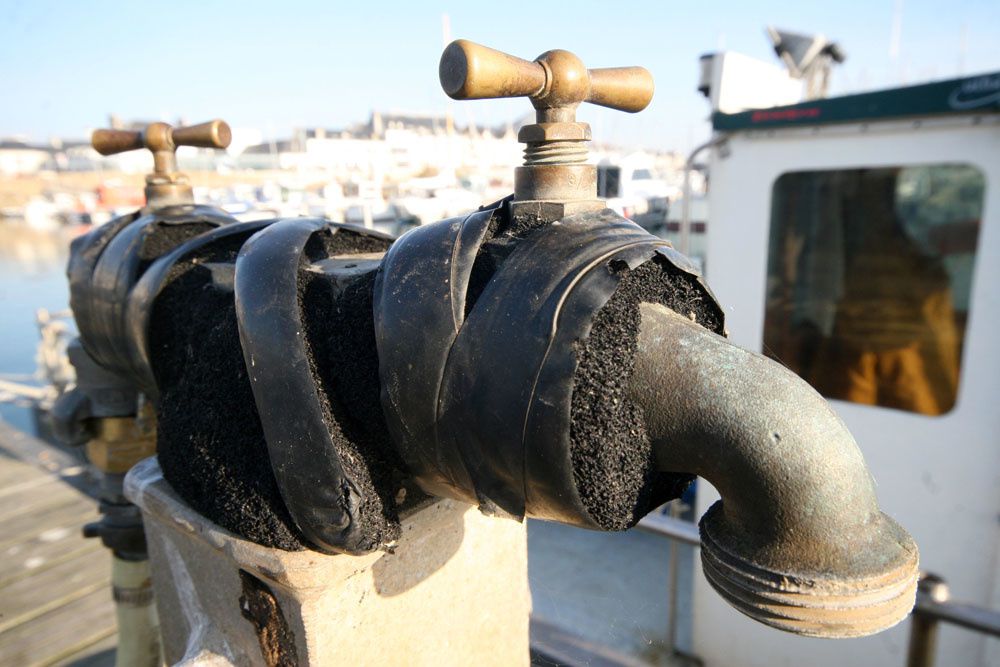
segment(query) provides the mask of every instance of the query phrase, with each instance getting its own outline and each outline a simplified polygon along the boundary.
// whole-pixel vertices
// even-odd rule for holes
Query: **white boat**
[[[921,569],[946,579],[953,599],[1000,610],[1000,350],[996,342],[1000,306],[1000,72],[874,92],[790,103],[787,74],[754,65],[754,86],[747,85],[745,58],[721,53],[705,63],[705,89],[713,105],[706,278],[727,311],[727,325],[734,343],[773,356],[799,373],[825,395],[853,433],[873,474],[881,506],[910,531],[920,547]],[[693,578],[693,652],[708,665],[770,666],[775,665],[905,665],[910,621],[874,637],[833,642],[781,634],[747,619],[728,606],[697,573]],[[941,665],[1000,665],[1000,641],[956,626],[943,626],[936,652]],[[703,480],[696,500],[699,516],[719,497]]]

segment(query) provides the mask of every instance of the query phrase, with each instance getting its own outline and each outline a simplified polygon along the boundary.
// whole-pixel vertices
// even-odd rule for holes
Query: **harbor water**
[[[0,378],[31,384],[38,383],[31,378],[37,368],[36,357],[39,335],[35,314],[40,307],[52,312],[68,309],[68,288],[65,273],[69,244],[73,237],[87,229],[78,227],[59,227],[41,230],[17,223],[0,223],[0,337]],[[17,428],[38,436],[31,409],[26,406],[0,402],[0,416]]]

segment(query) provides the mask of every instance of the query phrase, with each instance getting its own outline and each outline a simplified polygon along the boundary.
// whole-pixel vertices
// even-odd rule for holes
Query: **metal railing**
[[[643,518],[636,527],[642,530],[663,536],[682,543],[694,546],[700,546],[700,535],[697,525],[689,521],[662,514],[650,514]]]
[[[965,603],[951,601],[947,583],[937,575],[924,573],[919,581],[916,602],[912,615],[909,647],[907,657],[907,667],[934,667],[936,654],[938,627],[941,622],[949,623],[973,631],[1000,637],[1000,612]]]
[[[950,593],[946,582],[936,574],[923,573],[919,582],[915,605],[912,613],[909,644],[906,667],[934,667],[937,644],[937,636],[940,623],[949,623],[966,629],[1000,638],[1000,612],[970,604],[950,600]],[[700,546],[699,530],[694,523],[663,514],[651,514],[640,521],[637,528],[669,538],[672,542],[670,572],[670,625],[668,629],[669,647],[675,651],[677,580],[676,551],[674,544],[678,542],[694,546]]]
[[[700,546],[700,533],[695,523],[677,518],[683,506],[679,500],[667,505],[668,514],[655,513],[648,515],[641,520],[637,527],[642,530],[670,538],[670,547],[668,567],[668,579],[669,583],[668,602],[667,646],[673,655],[692,658],[700,665],[700,660],[677,647],[678,583],[679,576],[678,557],[678,543],[694,546]]]

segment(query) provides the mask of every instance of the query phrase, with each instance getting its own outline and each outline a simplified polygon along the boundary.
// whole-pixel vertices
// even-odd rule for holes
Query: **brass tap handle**
[[[447,95],[458,100],[528,96],[537,110],[562,109],[571,110],[583,101],[631,113],[643,110],[652,99],[654,87],[651,74],[642,67],[595,69],[588,70],[577,56],[564,50],[549,51],[530,62],[466,40],[458,40],[447,46],[440,61],[439,72],[441,84]]]
[[[440,82],[447,95],[458,100],[516,97],[528,97],[536,111],[536,123],[522,126],[517,137],[525,145],[523,166],[515,171],[514,198],[511,208],[514,216],[523,215],[535,220],[556,220],[574,211],[603,209],[605,203],[597,198],[597,172],[595,166],[587,163],[587,143],[591,138],[590,126],[575,119],[576,108],[584,102],[632,113],[643,110],[652,99],[654,86],[651,74],[642,67],[588,69],[576,55],[564,50],[549,50],[531,62],[466,40],[456,40],[444,48],[439,67]]]
[[[654,83],[651,73],[643,67],[623,67],[621,68],[604,68],[588,70],[591,84],[590,94],[586,102],[630,113],[636,113],[646,108],[652,100],[654,89]]]
[[[104,129],[94,130],[92,137],[92,147],[100,154],[106,156],[143,148],[143,133],[139,131],[132,131]]]
[[[102,155],[107,156],[143,148],[150,150],[153,156],[153,172],[146,176],[146,189],[147,208],[154,209],[172,205],[193,203],[193,192],[186,176],[178,172],[175,151],[178,146],[187,146],[209,148],[227,148],[231,140],[230,126],[220,119],[192,126],[175,128],[165,123],[155,122],[138,131],[98,129],[93,132],[91,142],[94,149]]]
[[[154,152],[175,150],[179,146],[188,146],[208,148],[227,148],[231,140],[231,130],[227,123],[220,119],[192,126],[174,128],[164,123],[152,123],[143,130],[139,131],[113,130],[101,129],[94,131],[92,138],[92,146],[102,155],[106,156],[137,149],[146,148]]]
[[[186,146],[224,149],[229,146],[232,138],[231,129],[227,123],[218,119],[196,125],[172,129],[172,138],[175,146]]]
[[[441,57],[439,68],[439,76],[442,87],[448,96],[458,100],[482,99],[516,97],[532,97],[541,93],[545,86],[546,77],[544,69],[541,65],[465,40],[456,40],[447,46]]]

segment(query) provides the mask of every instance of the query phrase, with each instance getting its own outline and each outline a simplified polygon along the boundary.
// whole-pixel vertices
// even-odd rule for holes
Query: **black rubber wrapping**
[[[235,287],[236,311],[243,354],[277,486],[294,522],[315,548],[328,553],[365,553],[371,550],[357,514],[364,499],[356,483],[348,476],[332,439],[325,406],[311,364],[299,296],[298,278],[307,243],[314,233],[327,229],[333,233],[342,228],[324,219],[287,219],[256,234],[243,247],[236,262]],[[367,230],[348,228],[356,233],[374,234]]]
[[[273,546],[358,554],[389,545],[399,533],[395,501],[400,462],[425,493],[477,503],[484,512],[521,518],[527,515],[595,529],[624,528],[680,487],[670,482],[653,493],[621,493],[629,510],[609,509],[606,517],[588,490],[621,488],[603,481],[624,476],[646,491],[643,475],[592,457],[583,463],[572,429],[586,425],[590,443],[604,455],[607,423],[572,416],[576,382],[587,374],[590,389],[577,395],[613,405],[603,392],[623,374],[614,363],[580,364],[592,328],[606,339],[610,330],[594,324],[597,316],[637,332],[635,295],[626,317],[615,309],[638,283],[656,300],[648,268],[681,283],[715,309],[718,305],[688,260],[660,240],[609,210],[578,215],[545,225],[511,219],[508,199],[466,216],[419,227],[397,240],[359,227],[306,218],[237,223],[214,208],[187,206],[117,219],[74,243],[70,265],[71,301],[85,347],[103,367],[127,377],[157,402],[160,388],[171,410],[159,412],[166,475],[182,489],[196,489],[189,501],[223,526]],[[325,260],[369,253],[362,280]],[[243,430],[220,442],[214,431],[232,410],[241,415]],[[194,370],[157,387],[165,369]],[[187,290],[198,290],[198,311],[193,313]],[[231,484],[213,485],[215,470]],[[185,354],[154,357],[161,348]],[[376,276],[372,268],[388,247]]]
[[[213,229],[188,240],[153,262],[133,287],[126,307],[125,322],[127,335],[125,339],[128,349],[127,361],[129,368],[129,376],[150,399],[157,400],[158,392],[149,347],[149,328],[155,300],[173,276],[177,266],[190,261],[196,261],[199,255],[211,249],[215,244],[231,240],[246,239],[276,221],[271,219],[230,224]]]
[[[452,497],[473,503],[477,502],[465,464],[459,451],[453,447],[434,447],[427,444],[438,442],[438,405],[446,361],[465,319],[467,287],[478,251],[485,238],[496,207],[413,229],[387,252],[376,280],[374,313],[383,409],[388,428],[404,462],[423,490],[431,495]]]
[[[94,338],[93,332],[97,326],[95,322],[96,313],[90,288],[94,269],[109,242],[123,229],[137,220],[142,215],[139,211],[116,218],[74,239],[71,243],[67,274],[69,286],[69,302],[81,338]],[[92,358],[94,352],[88,350]]]
[[[161,208],[146,214],[135,213],[111,221],[73,242],[68,272],[70,287],[70,305],[77,323],[81,341],[89,354],[106,369],[127,377],[132,367],[128,354],[125,311],[132,289],[150,263],[180,244],[208,230],[235,222],[232,218],[216,208],[194,205]]]
[[[570,439],[571,405],[577,361],[574,344],[586,339],[595,316],[608,301],[621,281],[621,272],[609,268],[617,264],[633,269],[658,256],[704,287],[689,261],[663,241],[609,210],[572,216],[526,234],[493,274],[467,316],[463,317],[473,262],[497,208],[415,229],[400,238],[388,252],[375,287],[375,324],[380,363],[383,409],[391,430],[420,486],[431,494],[477,500],[484,512],[521,518],[527,515],[595,529],[602,528],[582,503],[574,476]]]

